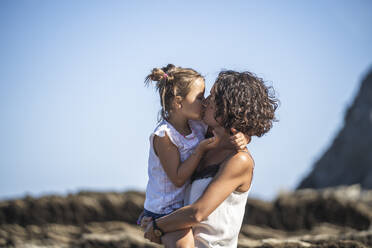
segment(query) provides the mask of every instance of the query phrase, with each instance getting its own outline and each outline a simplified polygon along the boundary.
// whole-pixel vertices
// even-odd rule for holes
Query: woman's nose
[[[204,99],[202,103],[203,107],[207,107],[210,97],[209,95],[208,97]]]
[[[208,101],[207,99],[204,99],[202,103],[202,105],[205,109],[207,107]]]

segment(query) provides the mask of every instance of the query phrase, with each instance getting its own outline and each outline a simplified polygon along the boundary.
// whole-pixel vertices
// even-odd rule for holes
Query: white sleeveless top
[[[184,196],[185,190],[189,183],[189,180],[182,187],[176,187],[170,180],[166,174],[154,150],[153,143],[154,136],[164,137],[166,133],[172,143],[177,147],[180,154],[180,159],[182,163],[189,157],[196,147],[205,137],[207,129],[207,125],[200,121],[195,121],[189,120],[189,125],[192,131],[192,133],[186,136],[184,136],[177,131],[172,125],[165,120],[162,120],[157,126],[154,131],[150,136],[150,147],[148,163],[148,176],[149,178],[146,190],[146,197],[144,205],[145,209],[154,213],[161,214],[167,214],[184,205]]]
[[[203,221],[192,227],[195,243],[195,248],[220,247],[236,248],[238,243],[238,237],[241,227],[245,211],[245,207],[250,189],[245,192],[240,192],[234,191]],[[198,179],[192,182],[188,187],[185,200],[186,204],[191,204],[198,200],[214,177],[209,177],[207,178]]]

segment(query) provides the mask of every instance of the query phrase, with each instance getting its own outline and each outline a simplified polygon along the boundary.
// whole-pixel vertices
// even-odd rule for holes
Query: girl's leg
[[[193,235],[192,230],[191,228],[187,229],[181,230],[175,232],[167,233],[162,237],[162,242],[165,247],[166,248],[194,248],[194,239]]]

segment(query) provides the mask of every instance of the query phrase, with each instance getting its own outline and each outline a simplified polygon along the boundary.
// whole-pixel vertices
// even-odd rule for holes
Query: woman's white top
[[[170,180],[166,174],[154,149],[153,144],[153,140],[155,136],[164,137],[166,133],[172,143],[177,147],[180,154],[180,162],[184,162],[189,157],[196,147],[205,137],[207,126],[202,122],[189,120],[189,125],[191,129],[192,133],[186,136],[181,134],[169,123],[165,120],[162,120],[157,126],[150,136],[150,147],[148,163],[148,176],[149,178],[146,190],[146,197],[144,205],[145,209],[154,213],[163,214],[167,214],[184,205],[184,198],[185,190],[189,183],[189,180],[182,187],[176,187]]]
[[[238,237],[241,227],[245,211],[245,208],[248,196],[250,190],[243,192],[234,191],[203,221],[192,227],[195,241],[195,248],[218,247],[227,247],[236,248],[238,243]],[[209,178],[198,179],[192,182],[188,187],[185,202],[187,204],[191,204],[198,200],[213,179],[213,177],[207,177]]]

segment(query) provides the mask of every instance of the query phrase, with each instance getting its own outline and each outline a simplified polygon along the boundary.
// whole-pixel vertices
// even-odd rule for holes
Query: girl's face
[[[186,96],[181,102],[182,106],[181,110],[183,115],[188,119],[195,120],[202,120],[203,104],[204,99],[205,85],[204,80],[200,78],[196,80],[191,84],[189,93]]]

